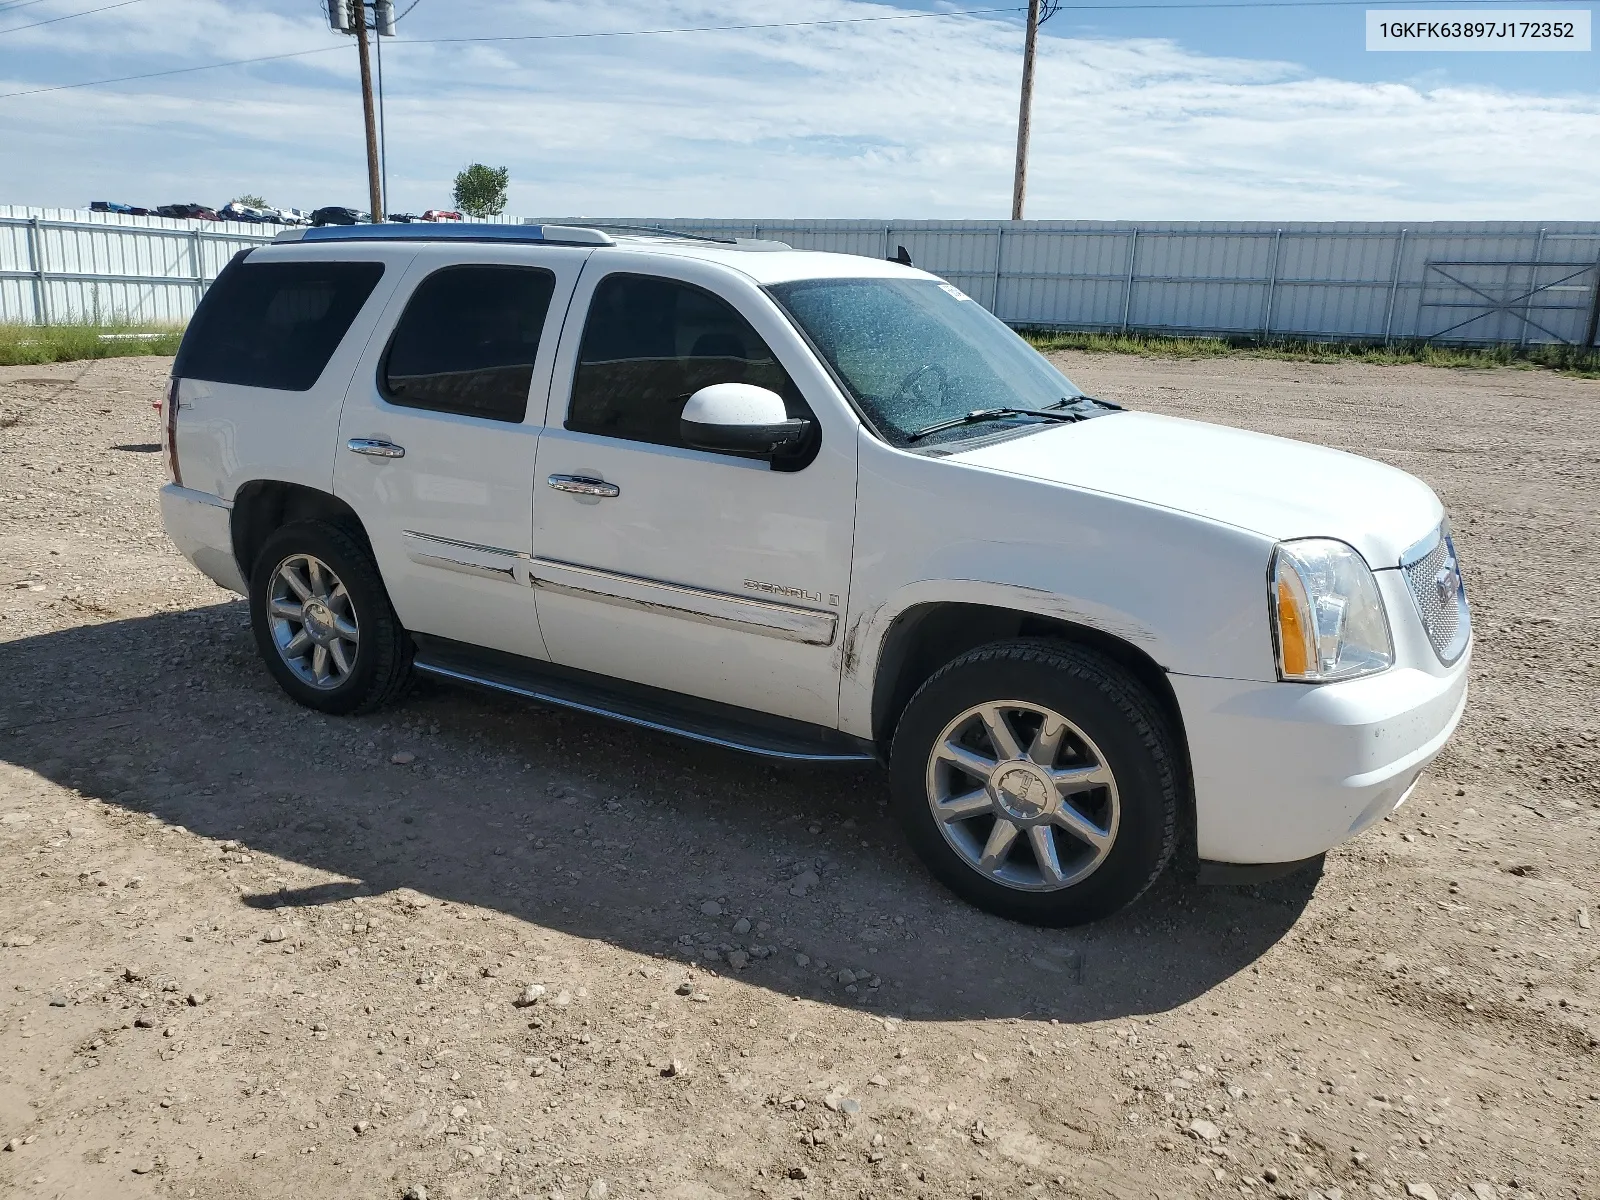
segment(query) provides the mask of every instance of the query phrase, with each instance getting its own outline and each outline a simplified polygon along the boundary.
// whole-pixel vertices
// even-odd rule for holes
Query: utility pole
[[[1017,221],[1023,220],[1026,189],[1029,147],[1031,128],[1031,114],[1038,31],[1039,26],[1057,12],[1060,0],[1029,0],[1028,9],[1018,123],[1011,219]]]
[[[380,178],[380,163],[370,55],[367,37],[368,23],[366,10],[369,0],[326,0],[330,27],[337,32],[354,34],[357,41],[362,98],[371,220],[375,223],[383,221],[385,197]],[[379,36],[393,36],[395,29],[393,0],[371,0],[374,11],[374,25]]]
[[[385,209],[388,205],[388,176],[386,130],[386,114],[384,102],[384,83],[382,53],[383,33],[380,14],[379,23],[379,36],[375,41],[376,77],[376,87],[381,187],[380,191]]]
[[[383,221],[383,199],[381,190],[375,115],[365,4],[360,0],[356,0],[352,5],[353,25],[358,47],[360,77],[362,92],[371,221],[377,223]]]

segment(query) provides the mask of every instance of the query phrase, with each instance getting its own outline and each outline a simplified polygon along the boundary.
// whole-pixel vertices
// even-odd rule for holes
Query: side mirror
[[[691,395],[680,416],[680,435],[685,444],[696,449],[768,457],[797,449],[803,442],[810,428],[810,421],[788,417],[784,400],[770,389],[742,383],[722,383],[704,387]]]

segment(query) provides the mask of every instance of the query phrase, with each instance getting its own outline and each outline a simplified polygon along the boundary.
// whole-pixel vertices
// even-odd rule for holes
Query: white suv
[[[472,683],[782,760],[887,764],[892,804],[915,850],[946,885],[991,912],[1044,925],[1091,921],[1128,904],[1153,882],[1191,828],[1203,879],[1243,881],[1279,874],[1362,831],[1399,804],[1461,718],[1471,630],[1446,514],[1430,488],[1402,472],[1340,451],[1134,411],[1087,397],[1012,331],[950,284],[902,263],[753,243],[555,227],[377,225],[297,229],[235,259],[208,292],[182,343],[164,412],[171,481],[161,492],[165,526],[178,546],[211,579],[248,597],[262,658],[292,698],[328,713],[361,713],[396,699],[415,672]]]

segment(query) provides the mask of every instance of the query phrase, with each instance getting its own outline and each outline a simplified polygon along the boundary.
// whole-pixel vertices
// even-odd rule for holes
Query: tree
[[[268,207],[266,201],[261,196],[251,193],[245,193],[233,198],[233,202],[247,207],[262,208]]]
[[[455,179],[453,192],[455,205],[468,215],[481,218],[500,215],[506,207],[509,172],[507,167],[493,168],[481,163],[473,163],[459,172]]]

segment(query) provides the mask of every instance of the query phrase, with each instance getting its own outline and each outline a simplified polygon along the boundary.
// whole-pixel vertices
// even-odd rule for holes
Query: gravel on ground
[[[1401,811],[1309,872],[1255,888],[1200,888],[1174,871],[1129,912],[1087,930],[1041,931],[989,918],[943,893],[901,847],[876,772],[782,769],[588,718],[440,686],[422,686],[388,713],[333,719],[294,706],[257,663],[242,603],[190,569],[160,531],[157,400],[171,360],[152,358],[0,368],[0,1187],[4,1196],[493,1198],[980,1197],[1594,1200],[1600,1193],[1600,896],[1600,652],[1593,595],[1600,568],[1600,383],[1533,371],[1063,355],[1064,366],[1087,390],[1128,405],[1338,445],[1403,467],[1435,486],[1453,513],[1476,619],[1473,695],[1462,729]]]

